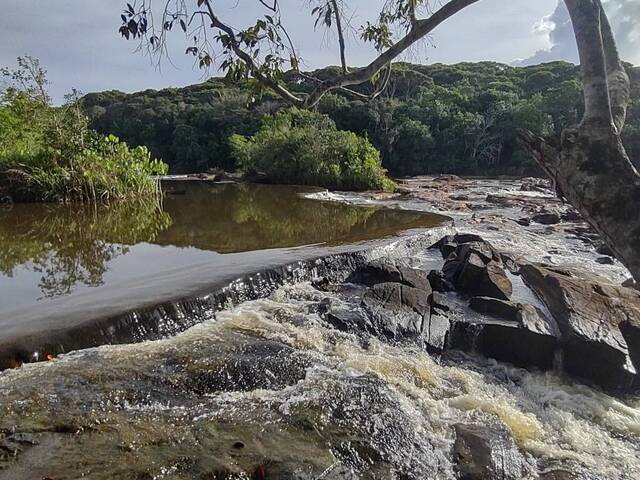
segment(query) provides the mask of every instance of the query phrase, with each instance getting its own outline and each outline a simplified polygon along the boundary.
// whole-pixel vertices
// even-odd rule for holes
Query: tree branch
[[[384,67],[419,40],[429,33],[443,22],[463,9],[479,1],[480,0],[451,0],[427,19],[418,20],[408,33],[400,40],[380,55],[367,66],[324,82],[315,89],[306,100],[305,106],[315,106],[323,95],[333,89],[366,82]]]
[[[303,104],[303,100],[295,95],[281,84],[263,74],[259,69],[253,58],[241,48],[239,43],[232,28],[220,21],[214,12],[210,2],[212,0],[205,0],[205,4],[212,22],[212,26],[221,30],[228,35],[231,47],[236,55],[248,66],[253,76],[258,80],[272,89],[286,100],[298,105]]]

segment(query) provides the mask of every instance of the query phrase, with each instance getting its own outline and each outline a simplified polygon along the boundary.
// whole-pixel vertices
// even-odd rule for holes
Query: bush
[[[96,203],[109,203],[114,200],[137,199],[160,194],[158,179],[153,176],[167,173],[167,165],[157,160],[152,160],[149,151],[144,147],[130,148],[113,135],[101,136],[88,127],[88,119],[82,112],[76,94],[69,96],[65,105],[61,107],[52,107],[46,92],[46,79],[36,59],[19,59],[19,68],[16,72],[2,71],[14,84],[0,93],[0,194],[7,195],[16,201],[74,201]]]
[[[324,186],[328,188],[364,190],[369,189],[392,190],[394,185],[382,167],[379,153],[368,140],[350,132],[337,130],[334,122],[325,115],[293,108],[287,111],[264,117],[260,129],[254,136],[249,138],[238,135],[231,136],[229,140],[232,154],[239,167],[246,173],[260,173],[266,175],[268,180],[277,183]]]

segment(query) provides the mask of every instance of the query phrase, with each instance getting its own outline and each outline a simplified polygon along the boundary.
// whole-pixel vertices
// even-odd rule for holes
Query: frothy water
[[[386,343],[363,334],[356,335],[337,331],[324,322],[316,307],[326,297],[336,306],[349,306],[349,295],[319,291],[307,282],[280,287],[267,298],[244,303],[169,339],[132,345],[106,346],[73,353],[43,364],[34,364],[0,374],[0,432],[32,433],[34,445],[21,445],[23,451],[0,461],[0,479],[65,478],[239,478],[349,479],[353,478],[456,479],[451,449],[455,438],[453,426],[461,422],[506,425],[526,457],[528,478],[536,478],[536,471],[565,469],[582,478],[632,479],[640,477],[640,402],[636,399],[617,399],[550,373],[529,372],[497,362],[455,353],[438,360],[413,345]]]

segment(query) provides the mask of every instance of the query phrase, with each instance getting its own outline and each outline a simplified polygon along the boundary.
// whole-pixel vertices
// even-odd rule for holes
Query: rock
[[[359,268],[348,277],[347,282],[358,283],[368,286],[373,286],[380,283],[400,283],[407,286],[431,292],[431,287],[426,273],[421,270],[403,266],[397,266],[393,261],[386,259],[374,260]]]
[[[532,216],[532,219],[534,222],[546,225],[553,225],[559,223],[561,219],[559,214],[556,212],[542,212]]]
[[[500,262],[500,257],[499,255],[488,242],[482,241],[473,241],[464,243],[457,246],[455,252],[457,254],[458,258],[465,259],[472,253],[474,253],[480,257],[485,264],[489,263],[492,260]]]
[[[584,221],[584,220],[580,213],[574,208],[569,207],[566,211],[561,214],[561,219],[566,222],[580,222]]]
[[[491,308],[500,309],[501,317],[495,316],[499,320],[474,323],[463,321],[456,322],[451,329],[449,344],[451,348],[471,352],[476,352],[490,358],[511,363],[520,367],[548,370],[553,368],[555,353],[560,335],[559,329],[554,319],[548,318],[538,309],[531,305],[514,305],[509,302],[504,302],[502,308],[494,304]],[[506,315],[514,315],[510,318],[505,320]],[[486,299],[490,301],[501,302],[500,300]]]
[[[394,340],[410,339],[424,343],[429,348],[440,352],[444,348],[449,328],[449,319],[432,311],[431,304],[431,293],[398,283],[382,283],[374,286],[363,296],[362,303],[363,308],[368,314],[371,322],[370,333]]]
[[[394,191],[399,194],[404,195],[408,195],[412,193],[413,193],[412,189],[402,186],[397,186]]]
[[[550,181],[547,179],[530,177],[522,178],[522,184],[519,191],[534,191],[548,193],[551,188]]]
[[[630,288],[638,290],[638,285],[633,278],[629,278],[623,282],[622,285],[623,287]]]
[[[471,480],[499,479],[504,480],[520,480],[527,476],[528,465],[516,445],[508,430],[503,426],[456,424],[454,426],[456,437],[453,449],[458,472],[460,479]]]
[[[496,263],[492,261],[487,264],[484,263],[479,255],[471,253],[464,262],[456,278],[454,283],[459,291],[476,296],[486,296],[506,300],[510,299],[512,292],[512,285],[503,268]]]
[[[614,254],[610,247],[606,244],[602,242],[599,242],[596,247],[596,252],[600,254],[605,256],[614,257]]]
[[[447,235],[431,246],[430,249],[439,249],[444,257],[442,258],[447,258],[456,249],[458,245],[473,242],[479,242],[486,243],[481,236],[474,234],[459,233],[454,235]]]
[[[487,315],[504,320],[514,322],[518,320],[517,316],[519,309],[519,305],[512,302],[489,297],[484,297],[480,296],[471,298],[469,304],[470,308],[479,313]]]
[[[633,339],[636,325],[640,324],[640,292],[600,282],[594,279],[576,277],[567,272],[558,271],[532,264],[523,264],[520,270],[523,280],[547,306],[561,330],[563,367],[567,373],[590,381],[608,390],[623,391],[632,390],[639,387],[638,380],[639,356]],[[629,345],[626,338],[630,338],[633,345]],[[625,337],[623,330],[628,333]]]
[[[613,258],[607,256],[603,256],[596,259],[596,262],[600,264],[602,264],[613,265],[615,262]]]
[[[427,277],[432,288],[434,292],[447,292],[455,290],[455,286],[446,278],[443,272],[435,270],[431,270]]]
[[[526,217],[524,217],[514,221],[517,221],[515,222],[522,226],[530,226],[532,220]]]
[[[434,178],[433,177],[433,182],[452,183],[461,183],[465,181],[460,177],[456,175],[440,175]]]

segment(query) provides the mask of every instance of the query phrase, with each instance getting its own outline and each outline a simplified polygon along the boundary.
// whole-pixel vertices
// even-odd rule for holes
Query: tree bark
[[[579,51],[584,85],[585,115],[577,127],[563,131],[559,142],[538,137],[527,131],[520,132],[520,140],[555,183],[557,191],[582,213],[585,218],[596,230],[615,255],[630,271],[636,281],[640,281],[640,175],[629,159],[620,137],[624,124],[629,98],[629,79],[620,61],[611,30],[600,0],[565,0],[571,16]]]

